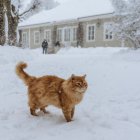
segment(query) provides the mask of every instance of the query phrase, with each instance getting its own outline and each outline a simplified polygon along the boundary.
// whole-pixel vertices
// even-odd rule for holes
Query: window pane
[[[94,40],[94,35],[95,31],[93,30],[95,30],[94,25],[90,26],[88,28],[88,40]]]
[[[68,28],[69,29],[65,29],[64,32],[64,41],[70,41],[70,29]]]
[[[113,34],[111,30],[110,29],[112,25],[113,24],[109,23],[104,25],[105,31],[105,39],[109,40],[113,39]]]
[[[50,31],[46,31],[45,34],[45,39],[48,41],[46,42],[50,42],[51,38],[51,32]]]
[[[26,44],[27,40],[27,36],[26,33],[23,33],[23,39],[22,40],[23,44]]]
[[[39,32],[35,32],[34,36],[35,42],[35,44],[39,44],[40,41]]]
[[[108,34],[106,34],[106,39],[108,39]]]

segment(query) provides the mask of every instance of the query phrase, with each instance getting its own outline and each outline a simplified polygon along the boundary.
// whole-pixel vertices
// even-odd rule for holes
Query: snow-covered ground
[[[126,48],[91,48],[87,49],[73,48],[62,49],[55,55],[43,55],[40,49],[32,50],[24,49],[26,50],[10,47],[0,47],[0,139],[3,140],[140,140],[140,50],[130,50]],[[68,78],[73,73],[79,75],[87,74],[87,79],[89,87],[82,103],[77,106],[74,121],[66,123],[61,111],[54,107],[49,107],[50,114],[45,115],[41,113],[39,117],[34,117],[30,115],[27,103],[27,88],[19,78],[15,75],[15,65],[20,61],[24,61],[28,63],[28,67],[26,71],[31,74],[36,76],[40,76],[48,74],[57,75],[64,78]]]

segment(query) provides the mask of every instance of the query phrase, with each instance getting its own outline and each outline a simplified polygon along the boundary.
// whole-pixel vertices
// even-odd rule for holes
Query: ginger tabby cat
[[[75,106],[76,105],[82,101],[84,94],[87,89],[87,83],[85,79],[86,75],[82,76],[77,76],[73,75],[68,79],[67,80],[60,78],[56,76],[48,76],[36,77],[28,75],[23,69],[27,67],[27,64],[23,62],[20,62],[16,67],[16,73],[24,82],[28,87],[28,100],[31,115],[38,116],[36,113],[36,109],[39,109],[45,113],[46,113],[45,107],[46,107],[49,105],[53,105],[61,109],[62,109],[64,115],[67,122],[70,122],[72,119],[74,114]]]

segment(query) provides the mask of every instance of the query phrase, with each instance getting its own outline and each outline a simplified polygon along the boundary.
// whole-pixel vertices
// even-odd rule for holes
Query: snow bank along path
[[[21,49],[9,47],[0,47],[0,140],[57,140],[61,139],[74,140],[126,140],[140,140],[140,85],[139,87],[140,79],[140,50],[135,51],[122,48],[94,48],[85,49],[75,48],[61,50],[55,55],[42,55],[40,49],[35,50]],[[66,123],[64,118],[60,110],[54,107],[48,107],[49,114],[45,115],[40,112],[40,117],[34,117],[30,115],[27,103],[27,88],[19,78],[15,74],[15,65],[20,61],[24,61],[28,63],[28,68],[25,70],[32,75],[40,76],[48,74],[57,75],[64,78],[68,78],[73,73],[78,75],[87,74],[87,80],[89,84],[88,90],[82,103],[77,106],[74,121],[70,123]]]

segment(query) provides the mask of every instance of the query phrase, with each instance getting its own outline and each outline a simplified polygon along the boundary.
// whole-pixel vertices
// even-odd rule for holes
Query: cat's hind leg
[[[46,114],[50,113],[47,111],[46,111],[45,107],[49,106],[47,105],[45,106],[40,108],[40,110],[44,112]]]
[[[31,115],[36,116],[38,116],[36,113],[34,108],[30,108],[30,111]]]

